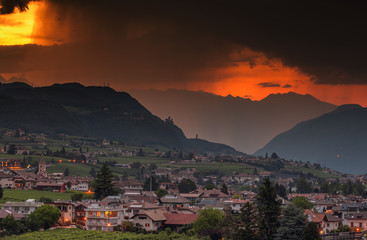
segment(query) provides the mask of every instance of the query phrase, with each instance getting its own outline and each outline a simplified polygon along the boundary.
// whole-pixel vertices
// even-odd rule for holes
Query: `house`
[[[306,209],[304,213],[308,222],[314,222],[318,224],[320,231],[324,234],[329,232],[332,230],[336,230],[342,222],[342,219],[338,218],[331,214],[319,213],[315,213],[308,209]]]
[[[76,224],[80,225],[85,226],[86,220],[86,213],[85,209],[88,208],[88,204],[82,203],[78,203],[74,205],[74,220],[75,224]]]
[[[75,218],[74,213],[74,206],[71,202],[65,201],[55,201],[51,204],[49,204],[54,206],[60,210],[60,214],[61,214],[59,221],[58,221],[60,225],[70,225],[71,223],[74,219]]]
[[[172,169],[170,168],[157,168],[151,171],[152,173],[153,174],[157,176],[171,176]]]
[[[124,180],[126,181],[116,182],[115,185],[122,190],[127,191],[127,190],[132,191],[134,191],[139,192],[143,190],[143,184],[134,180]]]
[[[28,215],[36,210],[36,209],[44,204],[40,202],[38,202],[34,199],[29,199],[24,202],[6,202],[6,203],[1,205],[2,207],[2,209],[7,210],[21,214]]]
[[[350,228],[354,229],[359,228],[359,231],[363,232],[361,231],[367,230],[367,212],[362,212],[364,213],[360,213],[352,215],[347,218],[347,224]]]
[[[175,194],[173,195],[166,195],[159,199],[159,200],[164,207],[180,207],[189,206],[190,200],[187,199],[183,197],[179,194]]]
[[[9,170],[9,169],[14,171],[18,170],[22,170],[23,168],[21,166],[21,161],[18,159],[12,159],[14,158],[9,159],[5,158],[1,158],[0,161],[0,169],[6,170],[5,169]]]
[[[17,220],[24,218],[25,216],[26,215],[22,214],[9,210],[0,209],[0,220],[4,219],[6,216],[11,215]]]
[[[46,191],[50,190],[56,192],[64,192],[65,190],[66,184],[63,182],[57,182],[49,181],[47,182],[37,182],[35,185],[35,186],[38,191]]]
[[[183,226],[194,223],[197,220],[198,216],[197,214],[187,214],[177,213],[179,214],[173,213],[164,213],[164,215],[166,219],[164,223],[164,226],[171,228],[172,230],[179,231]]]
[[[88,208],[85,208],[86,216],[86,230],[92,230],[113,231],[114,227],[121,224],[124,219],[124,212],[126,208],[122,205],[105,205],[95,203],[88,205]]]
[[[245,207],[246,202],[247,202],[249,201],[238,199],[226,199],[228,200],[224,200],[223,202],[226,206],[230,206],[233,212],[240,212],[241,209],[244,205]]]
[[[161,210],[148,210],[137,213],[129,219],[133,222],[135,226],[139,227],[140,226],[141,227],[147,231],[151,232],[152,231],[156,231],[162,227],[164,222],[167,219],[164,215],[165,211]]]
[[[29,155],[30,151],[29,150],[26,146],[24,146],[18,145],[20,146],[16,146],[15,149],[15,154],[18,155],[25,155],[23,154]]]
[[[14,188],[15,186],[14,179],[14,175],[0,171],[0,185],[4,188]]]
[[[145,203],[134,203],[127,205],[127,209],[129,209],[125,212],[126,214],[124,215],[129,217],[124,219],[128,219],[130,218],[134,215],[138,214],[140,212],[151,210],[155,210],[162,209],[162,207],[154,204],[152,204],[148,202],[143,202]]]

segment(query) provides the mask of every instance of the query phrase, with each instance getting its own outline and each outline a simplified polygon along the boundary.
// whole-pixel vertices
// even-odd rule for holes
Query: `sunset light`
[[[42,3],[43,2],[32,2],[29,6],[29,10],[24,12],[17,12],[12,14],[6,15],[0,15],[0,45],[16,45],[29,44],[33,43],[32,35],[35,19],[35,15],[37,10]]]

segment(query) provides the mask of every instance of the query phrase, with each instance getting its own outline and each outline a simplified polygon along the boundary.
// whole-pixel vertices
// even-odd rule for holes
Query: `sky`
[[[37,1],[17,0],[23,6],[22,10],[2,7],[0,18],[0,74],[4,81],[26,80],[35,86],[66,82],[79,82],[86,85],[108,85],[122,92],[131,89],[165,89],[172,88],[205,91],[225,96],[229,94],[259,100],[272,93],[296,92],[302,94],[310,94],[322,100],[336,104],[357,103],[367,107],[367,70],[366,65],[367,41],[365,12],[366,4],[357,2],[321,1],[253,1],[249,3],[245,1],[168,1],[66,0],[45,0]]]

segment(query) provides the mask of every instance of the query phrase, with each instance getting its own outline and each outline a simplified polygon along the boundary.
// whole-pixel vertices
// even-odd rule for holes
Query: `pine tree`
[[[240,213],[238,221],[235,227],[235,231],[233,236],[233,240],[251,239],[256,240],[254,239],[258,239],[256,234],[257,228],[257,217],[256,212],[252,204],[248,202],[246,202],[246,203],[241,209],[241,213]]]
[[[113,185],[113,175],[106,162],[97,174],[95,182],[95,198],[99,200],[111,195],[116,195],[117,191]]]
[[[303,234],[302,240],[321,240],[321,236],[320,236],[318,227],[317,223],[313,222],[309,222],[306,226],[306,227]]]
[[[280,219],[280,227],[279,227],[276,235],[277,235],[275,239],[277,240],[290,239],[300,239],[302,236],[306,226],[306,218],[303,214],[303,212],[304,211],[292,204],[289,204],[283,211],[283,215]]]
[[[259,188],[259,192],[256,197],[256,201],[255,202],[257,207],[259,219],[259,238],[266,240],[270,240],[274,239],[274,234],[276,233],[279,223],[278,217],[280,216],[281,210],[281,203],[276,199],[277,197],[274,185],[273,185],[267,176],[262,182]]]
[[[92,168],[91,169],[89,173],[91,176],[95,178],[96,176],[96,172],[94,167]]]
[[[69,170],[67,167],[64,172],[64,176],[69,176],[70,175]]]
[[[228,194],[228,188],[226,184],[224,183],[222,183],[221,188],[222,189],[220,189],[222,193]]]
[[[0,199],[2,199],[3,195],[3,189],[1,183],[0,185]]]

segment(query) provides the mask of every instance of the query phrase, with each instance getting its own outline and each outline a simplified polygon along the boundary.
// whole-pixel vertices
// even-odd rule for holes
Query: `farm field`
[[[2,203],[4,203],[8,201],[25,201],[28,199],[35,199],[39,201],[41,197],[53,199],[51,200],[59,200],[57,199],[64,200],[70,200],[72,195],[76,192],[65,192],[63,193],[46,191],[26,190],[5,189],[4,188],[4,193],[3,197],[0,201]]]
[[[177,240],[197,240],[198,238],[194,237],[190,237],[184,234],[172,233],[169,235],[164,231],[157,234],[139,234],[133,233],[111,232],[93,231],[89,231],[78,229],[55,229],[53,230],[41,231],[28,233],[16,236],[17,235],[9,236],[2,239],[7,240],[80,240],[88,239],[91,240],[95,239],[116,240],[159,240],[163,239],[168,240],[174,239]]]

